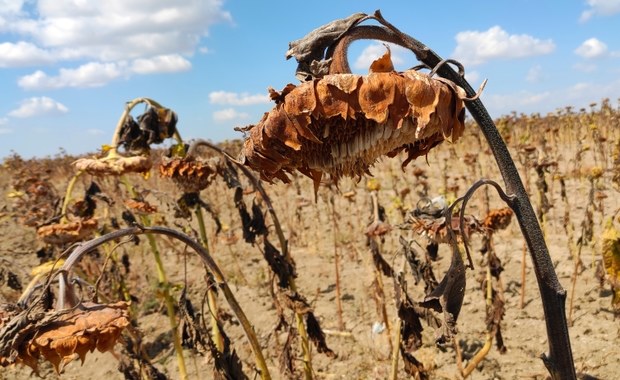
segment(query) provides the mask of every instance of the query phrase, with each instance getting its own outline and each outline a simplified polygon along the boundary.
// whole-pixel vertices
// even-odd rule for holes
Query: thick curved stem
[[[438,75],[455,83],[462,88],[472,100],[466,102],[466,107],[478,124],[492,151],[506,186],[507,193],[514,198],[511,205],[529,249],[541,296],[546,323],[549,346],[549,355],[542,358],[553,379],[576,379],[565,311],[566,292],[559,282],[541,228],[519,174],[506,145],[484,105],[462,74],[457,72],[449,65],[440,65],[436,71]],[[374,15],[361,18],[359,22],[369,19],[377,20],[384,27],[372,26],[351,26],[337,42],[325,45],[329,47],[326,59],[334,59],[329,73],[348,70],[348,63],[342,63],[343,58],[346,62],[346,49],[352,38],[378,39],[384,41],[396,43],[411,50],[420,62],[431,68],[436,67],[444,60],[425,45],[400,31],[384,19],[378,10]]]
[[[128,236],[146,234],[151,237],[154,234],[166,235],[180,241],[188,246],[198,254],[204,263],[213,274],[216,281],[223,293],[233,312],[240,322],[252,347],[258,366],[261,371],[261,379],[266,380],[271,379],[261,348],[252,326],[233,294],[225,279],[223,273],[219,267],[202,245],[183,233],[164,227],[145,227],[137,226],[118,230],[81,244],[76,248],[66,260],[64,264],[58,271],[69,274],[73,267],[82,255],[95,249],[99,246],[113,240]],[[62,292],[58,297],[63,297]],[[58,302],[64,302],[60,298]]]

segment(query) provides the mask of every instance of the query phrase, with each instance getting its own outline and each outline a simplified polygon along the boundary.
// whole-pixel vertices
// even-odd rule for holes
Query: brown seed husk
[[[37,230],[38,237],[48,244],[53,244],[60,245],[84,240],[94,233],[98,226],[98,223],[96,219],[87,219],[72,222],[53,224],[40,227]]]
[[[77,169],[92,175],[120,175],[131,172],[136,172],[141,173],[148,172],[152,166],[151,158],[144,156],[133,156],[129,157],[117,156],[119,157],[99,159],[83,158],[77,160],[73,163]]]
[[[363,175],[378,158],[384,155],[393,156],[403,150],[409,153],[404,165],[419,156],[427,154],[432,148],[446,139],[456,140],[462,135],[464,128],[464,90],[449,81],[434,79],[425,74],[412,70],[403,72],[385,71],[391,68],[384,57],[372,64],[376,70],[365,76],[350,74],[333,74],[309,81],[296,86],[289,84],[281,93],[271,90],[271,97],[277,104],[257,125],[249,126],[241,160],[260,173],[263,180],[272,181],[275,177],[288,182],[287,173],[297,170],[318,182],[324,172],[337,179],[343,176],[357,177]]]

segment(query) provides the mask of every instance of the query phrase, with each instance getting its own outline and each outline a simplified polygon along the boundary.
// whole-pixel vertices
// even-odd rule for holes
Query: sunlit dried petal
[[[403,72],[385,71],[390,68],[389,53],[374,64],[375,69],[367,76],[349,74],[333,74],[303,83],[298,86],[288,85],[280,94],[272,90],[272,99],[276,100],[276,105],[257,125],[251,126],[244,144],[243,155],[244,162],[260,173],[263,179],[270,181],[277,178],[287,181],[287,173],[297,170],[317,181],[321,178],[320,173],[326,172],[336,179],[343,176],[360,177],[383,155],[394,155],[403,150],[409,154],[404,164],[427,152],[446,139],[456,140],[461,136],[464,128],[464,105],[462,99],[463,92],[458,86],[444,79],[436,80],[423,73],[411,70]]]
[[[512,219],[513,213],[512,209],[505,207],[507,208],[496,209],[490,210],[486,216],[483,223],[484,227],[493,231],[506,229],[510,223]]]
[[[71,222],[47,225],[41,227],[37,230],[37,234],[45,243],[61,245],[66,243],[70,243],[84,240],[93,234],[99,225],[96,219],[88,219]]]
[[[134,200],[135,199],[128,199],[124,201],[124,205],[133,211],[139,214],[144,214],[142,215],[151,214],[157,212],[157,207],[147,202]]]
[[[141,173],[149,171],[152,165],[150,158],[145,156],[134,156],[128,157],[118,156],[113,158],[96,159],[84,158],[76,160],[74,164],[77,169],[93,175],[120,175],[131,172],[136,172]]]

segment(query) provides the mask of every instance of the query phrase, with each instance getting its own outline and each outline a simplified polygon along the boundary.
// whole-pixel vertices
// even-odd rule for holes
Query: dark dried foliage
[[[127,150],[131,152],[141,152],[148,151],[150,144],[159,144],[165,139],[173,136],[176,130],[176,126],[178,118],[175,112],[169,109],[163,108],[148,107],[146,111],[135,120],[130,116],[127,117],[124,124],[121,129],[120,134],[119,144]]]

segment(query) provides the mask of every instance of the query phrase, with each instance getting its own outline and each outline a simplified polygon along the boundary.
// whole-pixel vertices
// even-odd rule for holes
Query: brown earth
[[[383,320],[374,297],[376,272],[363,232],[372,221],[371,200],[366,178],[357,183],[346,179],[336,187],[321,187],[315,203],[311,180],[297,175],[291,185],[265,185],[290,243],[290,249],[297,266],[297,287],[310,303],[326,334],[327,345],[338,355],[335,359],[313,351],[312,365],[317,379],[387,379],[391,368],[390,339],[394,339],[396,322],[393,279],[381,275],[385,294],[388,328],[381,331],[372,328]],[[573,304],[570,333],[577,371],[601,379],[615,379],[620,371],[620,326],[614,317],[609,283],[601,285],[595,271],[601,258],[601,234],[604,223],[620,206],[613,184],[613,143],[585,146],[592,135],[587,129],[572,134],[542,129],[542,124],[506,132],[514,158],[524,157],[524,146],[535,146],[534,161],[546,159],[559,164],[544,176],[550,188],[546,196],[552,206],[545,215],[544,227],[551,256],[561,283]],[[426,239],[400,226],[404,213],[414,209],[426,184],[429,197],[445,193],[449,199],[462,194],[479,178],[501,179],[487,150],[481,145],[471,125],[467,136],[453,146],[446,142],[428,155],[401,171],[399,158],[383,160],[372,170],[380,186],[379,203],[385,208],[388,222],[393,226],[380,248],[385,260],[398,269],[403,261],[398,240],[399,236],[418,241],[417,251],[422,252]],[[508,229],[494,234],[495,250],[505,269],[501,275],[506,312],[501,327],[507,351],[503,354],[494,347],[468,378],[475,379],[546,379],[547,373],[540,357],[548,348],[541,303],[529,255],[527,261],[524,303],[521,308],[521,269],[524,244],[517,223],[513,220]],[[221,220],[224,232],[217,234],[214,221],[206,216],[210,248],[264,347],[272,377],[279,378],[280,353],[287,334],[274,331],[278,316],[270,293],[272,275],[259,249],[243,242],[240,221],[230,191],[219,179],[201,194]],[[48,180],[61,198],[73,173],[70,156],[30,162],[7,158],[0,172],[0,260],[4,276],[0,276],[0,302],[15,302],[21,292],[7,280],[10,271],[24,288],[31,278],[31,269],[52,257],[39,251],[46,246],[36,238],[35,228],[23,225],[26,210],[14,188],[16,181],[30,176]],[[162,300],[155,296],[156,275],[145,237],[139,245],[126,244],[117,249],[129,255],[131,267],[125,278],[136,299],[137,319],[155,366],[172,380],[179,377]],[[485,299],[477,278],[486,270],[480,253],[481,239],[475,236],[471,244],[476,269],[467,271],[467,290],[458,323],[457,339],[465,364],[485,344]],[[190,255],[185,248],[164,238],[157,239],[176,298],[185,283],[195,306],[199,308],[205,289],[205,270],[195,255]],[[135,174],[128,177],[158,210],[152,217],[156,224],[165,225],[194,234],[197,228],[197,220],[175,219],[172,206],[180,194],[174,185],[154,171],[148,180]],[[424,323],[423,346],[414,353],[433,379],[460,379],[454,346],[439,348],[434,344],[435,330]],[[77,359],[65,367],[62,379],[123,379],[118,369],[121,348],[117,343],[116,353],[91,353],[82,366]],[[101,225],[110,226],[110,216],[120,219],[127,193],[116,178],[92,178],[86,175],[80,177],[72,197],[78,199],[93,179],[114,202],[110,207],[99,201],[96,213]],[[255,366],[250,347],[234,317],[223,324],[249,378],[255,378]],[[210,356],[185,350],[190,379],[213,379],[213,364]],[[575,266],[571,251],[576,252],[587,210],[592,210],[593,236],[581,249],[581,265],[572,297],[571,281]],[[536,173],[529,160],[520,160],[529,165],[518,165],[532,196],[536,210],[539,204]],[[87,281],[94,282],[105,258],[89,255],[79,266]],[[450,247],[441,244],[437,261],[433,263],[435,275],[441,279],[450,262]],[[34,376],[28,367],[1,368],[0,379],[24,379]],[[485,191],[478,191],[466,211],[480,219],[484,219]],[[335,274],[335,251],[339,256],[343,330],[339,326]],[[408,293],[416,301],[422,301],[425,289],[407,273]],[[594,206],[588,206],[591,170],[594,166],[602,168],[603,176],[592,181],[597,195]],[[57,378],[51,365],[42,362],[39,374],[45,378]],[[302,357],[295,341],[297,377],[302,378]],[[488,190],[491,208],[504,207],[492,189]],[[565,179],[569,207],[561,198],[560,177]],[[569,210],[572,236],[564,229],[564,216]],[[620,134],[612,128],[605,132],[610,142]],[[267,219],[272,242],[277,243],[271,219]],[[400,361],[398,378],[408,378]],[[230,312],[221,296],[221,309]],[[248,203],[255,195],[245,195]],[[291,322],[291,312],[284,313]]]

